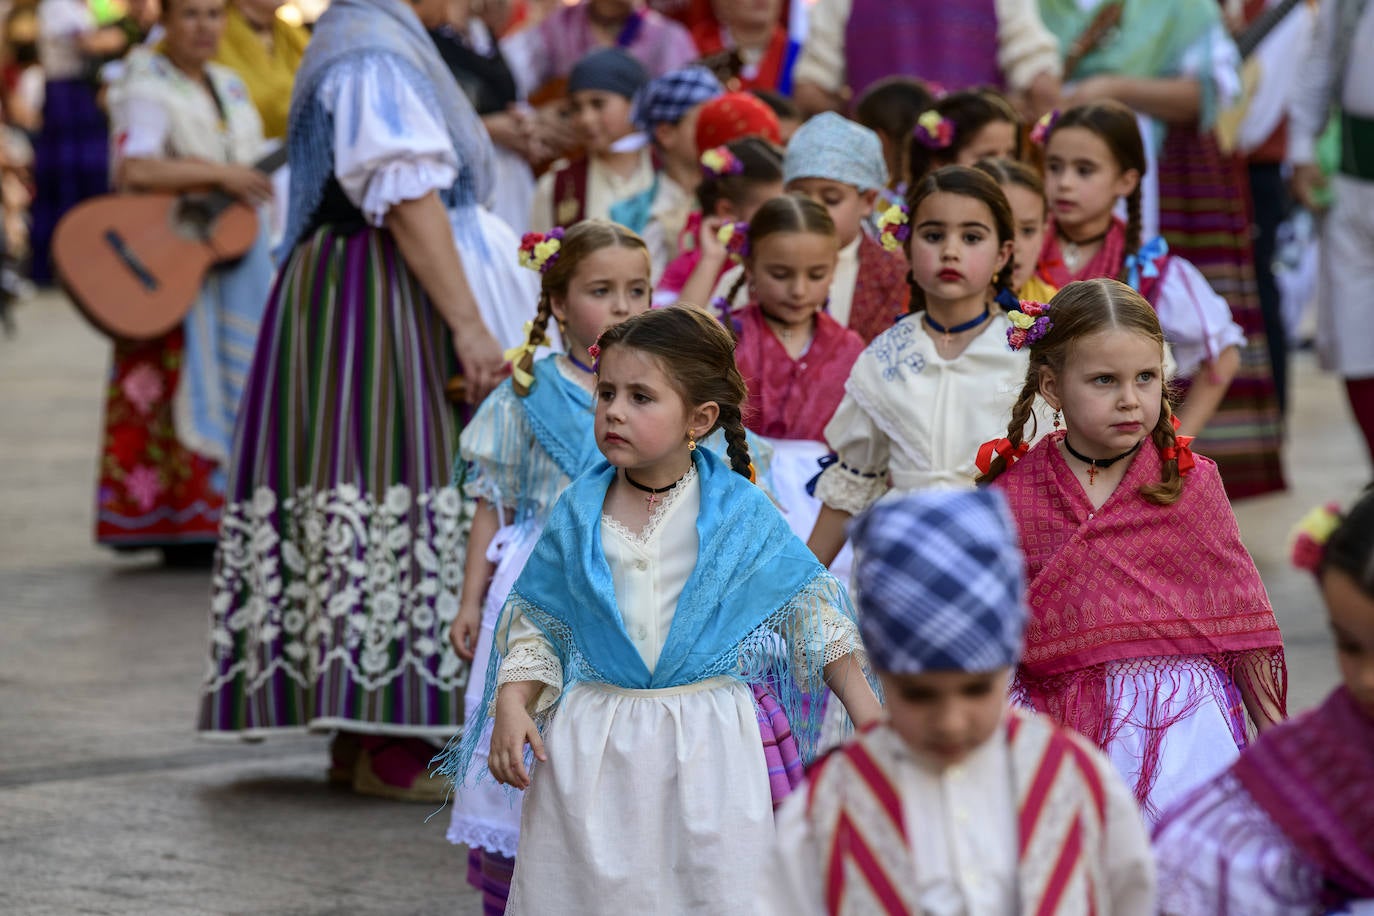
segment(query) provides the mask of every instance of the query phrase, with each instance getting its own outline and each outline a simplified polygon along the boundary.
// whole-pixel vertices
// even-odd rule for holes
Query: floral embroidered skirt
[[[444,383],[457,368],[448,329],[407,269],[389,235],[377,229],[339,236],[326,226],[299,243],[277,277],[241,406],[214,574],[208,670],[203,690],[199,729],[248,736],[281,729],[340,728],[359,732],[449,737],[461,726],[467,672],[445,639],[456,613],[469,520],[450,473],[464,416],[444,398]]]
[[[172,405],[180,380],[184,354],[182,333],[179,328],[162,338],[146,342],[116,344],[106,392],[105,421],[97,498],[96,540],[103,545],[119,548],[164,547],[196,543],[212,543],[216,540],[223,500],[216,462],[185,447],[176,436]]]

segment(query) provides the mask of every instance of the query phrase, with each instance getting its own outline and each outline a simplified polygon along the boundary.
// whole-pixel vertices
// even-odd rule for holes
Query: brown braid
[[[566,298],[579,266],[584,259],[597,251],[613,246],[641,251],[646,259],[646,279],[649,274],[649,253],[646,245],[639,235],[621,225],[605,220],[584,220],[569,228],[564,235],[557,257],[542,274],[540,300],[526,343],[536,348],[547,344],[547,326],[552,316],[553,298]],[[528,373],[533,371],[534,353],[532,349],[522,355],[516,368]],[[518,397],[527,397],[531,388],[512,379],[512,385]]]
[[[729,310],[734,310],[736,303],[738,294],[749,282],[748,271],[742,268],[739,276],[731,286],[725,298],[727,305],[724,307]]]
[[[750,458],[743,423],[743,412],[747,391],[746,385],[735,364],[733,339],[729,332],[709,314],[688,306],[674,306],[643,313],[605,331],[598,342],[603,360],[611,349],[618,346],[636,349],[653,358],[659,363],[668,379],[690,409],[713,401],[720,409],[716,422],[710,429],[698,432],[698,439],[707,437],[718,428],[724,428],[732,470],[749,477]]]
[[[1166,506],[1173,504],[1180,496],[1182,492],[1183,480],[1178,467],[1177,458],[1162,461],[1162,476],[1160,482],[1142,486],[1139,492],[1142,497],[1155,505]],[[1151,435],[1162,456],[1165,450],[1177,447],[1177,436],[1172,422],[1173,414],[1169,393],[1166,386],[1163,396],[1160,417]]]
[[[1124,251],[1122,273],[1118,278],[1124,282],[1128,272],[1124,262],[1126,257],[1138,253],[1141,247],[1142,217],[1142,193],[1139,183],[1126,199],[1127,219],[1124,235]]]
[[[527,340],[528,349],[520,358],[513,374],[532,373],[535,358],[534,349],[547,344],[547,326],[552,314],[552,306],[549,293],[545,290],[541,292],[536,314],[531,324]],[[523,398],[529,395],[532,385],[526,385],[512,377],[512,386],[516,395]]]
[[[739,407],[722,405],[719,425],[722,429],[727,443],[727,453],[733,470],[746,477],[751,477],[750,469],[752,461],[747,442],[746,431]]]
[[[1118,281],[1106,278],[1069,283],[1050,302],[1051,329],[1030,348],[1026,380],[1015,404],[1006,436],[1014,448],[1026,440],[1026,425],[1030,424],[1030,437],[1034,438],[1037,431],[1033,407],[1046,373],[1062,374],[1076,342],[1082,338],[1111,329],[1127,330],[1144,335],[1160,346],[1162,372],[1164,336],[1155,311],[1140,294]],[[1161,481],[1141,488],[1142,497],[1158,505],[1168,505],[1177,500],[1183,486],[1176,459],[1164,461]],[[1151,433],[1154,444],[1162,451],[1176,445],[1168,387],[1163,385],[1160,418]],[[988,472],[978,478],[978,483],[987,483],[995,479],[1010,466],[999,453],[994,456]]]

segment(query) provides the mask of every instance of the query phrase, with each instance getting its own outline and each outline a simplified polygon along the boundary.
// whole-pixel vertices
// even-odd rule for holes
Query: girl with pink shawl
[[[1213,461],[1190,453],[1187,437],[1177,437],[1162,383],[1163,335],[1153,309],[1139,294],[1115,280],[1072,282],[1047,306],[1026,304],[1013,315],[1012,348],[1030,348],[1029,371],[1006,437],[986,445],[980,458],[981,482],[992,481],[1006,495],[1020,526],[1027,567],[1031,611],[1026,648],[1013,688],[1019,701],[1084,734],[1106,752],[1133,788],[1148,820],[1178,797],[1235,761],[1252,728],[1264,729],[1284,717],[1286,675],[1281,635],[1255,565],[1240,541],[1238,528]],[[1026,425],[1037,394],[1063,413],[1066,426],[1027,451]],[[1095,429],[1126,429],[1111,456],[1099,453],[1091,460],[1075,449],[1091,449]],[[1113,389],[1106,415],[1090,412],[1071,385]],[[1107,355],[1133,345],[1151,361],[1150,373],[1131,362],[1118,371]]]
[[[1364,909],[1351,904],[1374,907],[1374,491],[1369,492],[1342,518],[1326,508],[1310,516],[1298,538],[1295,561],[1316,573],[1336,640],[1343,682],[1319,707],[1265,734],[1227,771],[1164,814],[1154,833],[1163,912],[1279,916]]]

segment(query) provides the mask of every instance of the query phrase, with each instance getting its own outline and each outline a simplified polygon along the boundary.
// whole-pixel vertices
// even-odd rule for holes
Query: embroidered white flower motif
[[[401,515],[409,509],[411,502],[410,490],[404,485],[397,484],[390,487],[386,493],[385,504],[387,510],[394,515]]]
[[[426,605],[420,605],[414,609],[411,615],[411,622],[415,629],[422,631],[427,630],[434,625],[435,619],[435,611]]]
[[[436,605],[438,619],[445,624],[451,623],[459,613],[460,607],[459,599],[450,592],[445,592],[439,595]]]
[[[252,508],[253,514],[261,519],[268,516],[275,510],[277,503],[276,493],[271,489],[266,487],[259,487],[254,492]]]
[[[461,501],[455,488],[447,487],[437,492],[433,503],[434,509],[443,515],[457,515],[461,510]]]
[[[394,621],[399,617],[401,610],[401,599],[394,589],[388,589],[377,593],[372,597],[372,607],[373,613],[377,619],[385,621]]]
[[[302,611],[293,608],[284,614],[282,620],[282,626],[287,633],[293,635],[299,634],[305,627],[306,619],[305,615]]]

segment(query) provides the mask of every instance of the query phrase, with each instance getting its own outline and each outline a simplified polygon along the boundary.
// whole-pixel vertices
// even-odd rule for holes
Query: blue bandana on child
[[[813,178],[826,179],[854,186],[861,191],[882,189],[887,185],[889,177],[881,141],[875,132],[832,112],[827,112],[810,119],[797,130],[788,144],[784,161],[783,180],[785,186],[798,179]]]
[[[567,91],[570,95],[579,91],[596,90],[610,92],[632,99],[649,80],[648,73],[640,62],[628,53],[618,48],[605,48],[587,53],[574,67],[569,76]]]
[[[651,130],[659,124],[678,124],[692,108],[724,94],[725,89],[711,71],[699,65],[692,65],[668,73],[648,83],[640,92],[635,102],[634,122],[641,130]]]
[[[875,669],[898,674],[918,674],[930,671],[986,672],[1015,666],[1021,656],[1026,618],[1024,567],[1016,528],[1004,497],[995,490],[974,491],[929,490],[879,502],[850,527],[854,546],[860,631]]]

